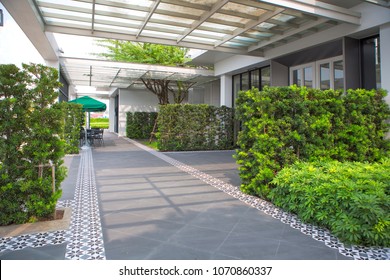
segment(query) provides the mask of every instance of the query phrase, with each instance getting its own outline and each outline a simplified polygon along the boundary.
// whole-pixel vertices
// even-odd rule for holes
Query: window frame
[[[345,89],[345,66],[343,54],[339,56],[337,56],[308,63],[297,65],[290,68],[289,75],[289,79],[290,85],[294,84],[293,78],[293,74],[296,70],[300,71],[302,79],[302,83],[303,85],[305,80],[304,73],[304,69],[312,66],[313,72],[312,74],[313,78],[313,87],[311,88],[316,88],[320,89],[321,83],[321,65],[325,64],[329,64],[330,89],[334,89],[335,83],[335,74],[334,69],[335,71],[334,63],[340,61],[343,63],[343,67],[344,91]]]

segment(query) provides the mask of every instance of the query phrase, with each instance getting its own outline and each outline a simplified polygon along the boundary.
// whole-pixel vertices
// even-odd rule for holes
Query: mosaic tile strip
[[[65,230],[57,231],[48,232],[33,234],[29,234],[12,237],[6,237],[0,238],[0,252],[8,250],[15,251],[24,249],[28,247],[38,248],[47,245],[58,245],[66,242],[70,240],[71,235]],[[64,200],[57,202],[56,208],[73,207],[74,203],[74,200]]]
[[[94,259],[103,260],[105,259],[105,255],[102,230],[101,225],[97,194],[95,177],[91,149],[88,148],[81,151],[81,158],[75,193],[75,202],[73,207],[70,228],[69,230],[70,236],[69,242],[66,248],[65,259],[77,260],[81,259],[90,260]]]
[[[68,231],[56,231],[10,237],[0,238],[0,252],[8,250],[20,250],[29,247],[37,248],[47,245],[58,245],[66,242],[68,243],[65,254],[65,258],[74,260],[83,259],[94,259],[105,260],[104,246],[98,205],[96,185],[92,157],[92,153],[90,149],[86,149],[81,151],[81,157],[77,180],[74,200],[57,201],[57,208],[68,207],[72,207],[72,213],[70,227]]]
[[[390,260],[390,248],[366,247],[350,245],[346,245],[328,231],[319,227],[303,223],[296,215],[286,212],[275,206],[271,203],[250,195],[242,193],[238,187],[225,183],[225,182],[178,161],[162,153],[156,151],[131,139],[125,138],[128,141],[172,165],[187,173],[245,203],[279,220],[284,223],[289,225],[293,228],[300,230],[304,234],[311,236],[314,239],[325,243],[326,246],[336,249],[343,255],[358,260]]]

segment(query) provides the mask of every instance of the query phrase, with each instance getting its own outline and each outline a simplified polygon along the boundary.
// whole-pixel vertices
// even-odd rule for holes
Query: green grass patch
[[[152,140],[151,142],[148,140],[137,140],[138,142],[155,150],[158,151],[157,140]]]
[[[90,127],[93,128],[97,128],[108,129],[109,127],[109,119],[107,118],[94,118],[90,120]]]

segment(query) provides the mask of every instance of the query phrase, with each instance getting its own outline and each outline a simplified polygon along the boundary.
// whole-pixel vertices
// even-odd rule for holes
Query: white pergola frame
[[[195,2],[189,0],[141,0],[137,1],[109,0],[0,0],[39,51],[45,60],[58,61],[60,56],[52,33],[66,34],[161,44],[243,55],[261,56],[268,50],[308,36],[317,30],[322,30],[341,24],[356,26],[360,24],[360,14],[342,5],[328,4],[339,2],[324,0],[201,0]],[[355,5],[365,2],[390,8],[390,0],[347,0]],[[109,84],[112,86],[116,84],[115,79],[120,77],[122,66],[113,67],[107,66],[109,74],[116,73]],[[69,69],[76,63],[69,64],[69,58],[60,58],[64,70]],[[210,73],[198,73],[196,77],[202,77],[203,81],[211,78]],[[184,67],[171,72],[173,77],[178,77],[178,73],[186,71]],[[90,64],[88,69],[94,73],[99,67],[87,60]],[[76,79],[67,74],[72,83],[77,83]],[[80,66],[83,70],[85,65],[79,60]],[[148,71],[164,72],[160,69]],[[103,66],[106,62],[98,61]]]

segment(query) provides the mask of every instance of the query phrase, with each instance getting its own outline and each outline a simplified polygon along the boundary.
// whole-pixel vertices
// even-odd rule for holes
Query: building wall
[[[267,64],[271,65],[271,85],[289,85],[289,73],[288,68],[295,64],[299,64],[298,60],[300,59],[313,61],[339,55],[344,55],[345,67],[345,85],[347,89],[360,86],[359,53],[357,48],[358,40],[376,34],[380,34],[381,46],[381,63],[382,87],[390,92],[390,79],[386,78],[390,72],[390,52],[386,51],[390,49],[390,9],[386,9],[382,7],[366,3],[362,3],[352,9],[362,14],[360,25],[346,24],[340,24],[325,30],[321,31],[279,47],[271,48],[263,52],[263,57],[251,57],[238,55],[219,61],[215,65],[215,73],[220,76],[227,75],[232,75],[246,71],[252,68]],[[296,59],[295,63],[290,59]],[[289,60],[282,60],[287,57]]]
[[[388,91],[388,95],[386,98],[388,104],[390,104],[390,23],[387,24],[382,26],[381,25],[380,31],[381,55],[381,78],[382,88],[386,89]]]
[[[217,80],[197,86],[194,87],[189,93],[188,99],[188,103],[193,104],[207,104],[217,106],[221,105],[220,104],[220,80]]]
[[[119,89],[119,111],[118,134],[122,136],[126,136],[126,116],[127,112],[154,112],[158,110],[158,100],[156,96],[148,90],[144,89]]]

